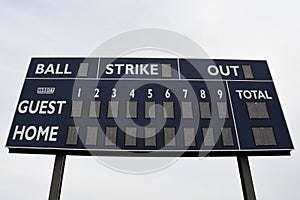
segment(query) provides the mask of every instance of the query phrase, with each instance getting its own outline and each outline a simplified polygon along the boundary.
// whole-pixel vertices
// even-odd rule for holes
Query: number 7
[[[187,89],[183,89],[184,96],[185,100],[187,98],[188,90]]]

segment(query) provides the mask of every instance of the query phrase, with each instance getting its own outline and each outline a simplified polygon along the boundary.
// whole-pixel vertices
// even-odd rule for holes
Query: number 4
[[[130,93],[129,94],[133,99],[135,96],[135,89],[132,89]]]

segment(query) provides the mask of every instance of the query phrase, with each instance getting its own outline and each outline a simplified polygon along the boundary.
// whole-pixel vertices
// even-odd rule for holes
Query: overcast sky
[[[261,1],[257,0],[245,1],[202,1],[196,0],[186,1],[162,0],[142,1],[138,0],[84,1],[10,1],[0,0],[0,70],[1,112],[0,128],[0,199],[22,199],[39,200],[48,198],[54,158],[52,155],[9,154],[5,145],[8,134],[30,59],[35,56],[77,57],[89,55],[92,50],[113,36],[130,30],[148,27],[172,30],[187,36],[202,46],[211,58],[242,59],[260,59],[267,60],[270,68],[296,150],[292,152],[292,157],[251,157],[250,162],[257,198],[267,200],[298,199],[300,182],[300,155],[297,149],[300,139],[298,135],[300,88],[298,75],[300,62],[300,22],[299,1]],[[98,163],[91,157],[67,156],[65,174],[63,182],[62,200],[103,199],[159,200],[170,199],[210,199],[215,200],[224,199],[237,200],[242,199],[242,194],[237,165],[236,158],[181,159],[170,167],[155,173],[140,175],[133,175],[117,172]]]

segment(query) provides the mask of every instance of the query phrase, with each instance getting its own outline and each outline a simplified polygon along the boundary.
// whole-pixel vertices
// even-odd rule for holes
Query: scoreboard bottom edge
[[[238,156],[287,156],[291,155],[291,149],[277,150],[273,150],[265,151],[267,150],[259,151],[255,150],[255,151],[248,150],[236,151],[215,151],[217,150],[209,151],[202,150],[200,151],[142,151],[144,152],[136,151],[126,151],[116,150],[112,151],[92,150],[76,150],[40,149],[15,148],[9,148],[9,153],[14,153],[37,154],[49,154],[53,155],[60,154],[70,155],[89,156],[105,156],[128,157],[215,157]]]

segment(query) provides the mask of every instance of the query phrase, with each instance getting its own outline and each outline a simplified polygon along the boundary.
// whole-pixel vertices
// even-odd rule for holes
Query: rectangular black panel
[[[225,146],[234,146],[234,142],[233,137],[232,128],[230,127],[225,127],[221,128],[222,139],[224,147]]]
[[[184,142],[185,146],[196,146],[195,138],[196,138],[195,132],[194,128],[184,128]]]
[[[106,127],[106,132],[105,136],[106,134],[105,141],[105,146],[112,146],[116,145],[117,137],[117,127]]]
[[[150,118],[154,119],[156,115],[155,112],[156,114],[155,109],[156,111],[155,106],[155,102],[153,101],[146,101],[145,104],[145,109],[144,107],[145,111],[144,110],[145,114],[145,118]]]
[[[145,146],[156,146],[156,128],[152,127],[145,127]]]
[[[199,156],[203,152],[210,156],[263,155],[287,155],[292,150],[293,146],[270,72],[266,61],[160,58],[32,58],[18,103],[6,145],[11,152],[32,153],[48,153],[55,154],[60,151],[67,154],[88,155],[92,152],[102,155],[125,156]]]
[[[137,101],[127,101],[126,116],[128,118],[137,118]]]
[[[211,117],[211,113],[210,102],[199,102],[200,112],[200,118],[203,119],[210,119]]]
[[[247,107],[250,120],[251,119],[269,119],[269,113],[268,111],[266,102],[248,102],[246,103]]]
[[[98,118],[100,117],[101,101],[92,101],[90,102],[89,117],[92,118]]]
[[[84,144],[89,145],[97,145],[98,129],[98,127],[92,127],[88,126],[86,132],[86,143]]]

